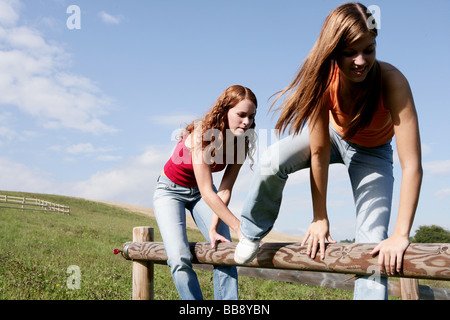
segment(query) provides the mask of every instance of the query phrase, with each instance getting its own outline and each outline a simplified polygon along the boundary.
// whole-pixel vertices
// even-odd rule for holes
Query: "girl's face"
[[[375,61],[376,44],[375,39],[372,35],[368,35],[359,39],[341,51],[338,59],[337,60],[338,65],[344,77],[353,82],[360,82],[364,81],[368,73],[372,67]]]
[[[253,124],[256,113],[256,107],[252,101],[245,99],[232,108],[228,110],[228,127],[235,136],[240,136],[244,134]]]

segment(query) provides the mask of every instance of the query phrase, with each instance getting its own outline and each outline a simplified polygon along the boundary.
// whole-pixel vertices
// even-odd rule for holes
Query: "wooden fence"
[[[296,243],[263,243],[256,258],[248,265],[238,267],[238,274],[286,281],[300,282],[347,289],[358,276],[379,276],[377,258],[369,254],[376,244],[328,244],[323,261],[318,257],[312,259],[306,256],[306,247]],[[389,294],[400,296],[404,299],[450,299],[450,290],[417,285],[419,279],[450,280],[450,244],[411,244],[405,252],[402,273],[395,276],[400,278],[400,282],[389,281]],[[153,241],[153,227],[135,227],[133,231],[133,241],[124,243],[121,251],[123,258],[133,261],[133,290],[132,299],[137,300],[144,300],[153,299],[154,263],[165,264],[167,259],[163,243]],[[205,265],[219,265],[238,266],[234,260],[234,251],[237,243],[221,243],[211,250],[210,243],[190,243],[194,264],[200,265],[203,270]],[[307,281],[311,274],[320,274],[319,281]],[[343,287],[338,283],[344,283]]]
[[[30,198],[10,196],[8,195],[0,195],[0,207],[2,208],[19,209],[24,210],[43,211],[58,212],[70,215],[70,207],[58,204],[43,200]]]

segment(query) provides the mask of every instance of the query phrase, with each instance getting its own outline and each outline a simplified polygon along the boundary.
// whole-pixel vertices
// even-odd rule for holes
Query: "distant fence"
[[[342,282],[347,290],[357,276],[379,276],[377,258],[369,254],[377,244],[328,244],[323,261],[318,257],[312,259],[306,256],[306,247],[296,243],[263,243],[254,261],[247,265],[238,267],[238,274],[284,281],[299,282],[330,287],[343,288]],[[450,299],[450,290],[418,285],[418,279],[450,280],[450,244],[416,244],[411,244],[405,252],[402,273],[395,276],[400,278],[400,282],[389,282],[389,294],[407,299]],[[123,244],[122,255],[126,260],[133,260],[133,290],[132,299],[137,300],[144,300],[153,299],[154,263],[165,264],[167,259],[163,243],[153,242],[153,227],[135,227],[133,231],[133,241]],[[238,266],[234,260],[234,251],[237,243],[221,243],[211,250],[210,243],[190,243],[190,247],[193,258],[193,264],[199,264],[201,269],[205,269],[206,265],[219,265]],[[312,274],[319,275],[318,277],[311,276]]]
[[[8,195],[0,195],[0,207],[3,208],[17,209],[26,210],[41,211],[58,212],[70,215],[70,207],[58,204],[43,200],[30,198],[10,196]]]

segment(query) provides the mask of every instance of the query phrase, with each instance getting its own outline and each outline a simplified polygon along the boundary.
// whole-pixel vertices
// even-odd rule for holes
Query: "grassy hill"
[[[133,212],[107,204],[75,198],[61,196],[0,191],[1,195],[8,195],[41,199],[55,203],[70,206],[70,215],[53,212],[25,211],[18,209],[0,208],[0,300],[66,300],[70,299],[89,300],[131,300],[131,262],[113,254],[113,248],[121,248],[123,243],[131,240],[133,226],[154,226],[156,241],[162,241],[156,222],[153,218],[137,212]],[[286,299],[351,299],[352,292],[343,290],[318,287],[244,277],[239,277],[240,299],[265,299],[269,300]],[[179,299],[167,266],[155,265],[155,300]],[[212,273],[207,271],[197,271],[205,299],[213,299]],[[80,289],[68,289],[67,281],[73,274],[69,266],[77,266],[81,273],[81,282]],[[203,236],[196,230],[188,228],[188,237],[190,241],[204,241]]]

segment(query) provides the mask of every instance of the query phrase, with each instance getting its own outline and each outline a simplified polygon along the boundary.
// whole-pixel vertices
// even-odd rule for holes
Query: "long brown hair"
[[[329,86],[334,65],[333,61],[340,55],[342,50],[360,38],[369,34],[376,38],[377,30],[374,18],[365,6],[359,3],[346,3],[333,10],[326,19],[316,42],[303,64],[298,74],[289,86],[280,92],[273,103],[271,110],[280,97],[285,96],[281,106],[276,110],[281,110],[280,116],[275,127],[283,133],[290,124],[289,133],[299,133],[307,122],[318,110],[323,104],[325,98],[324,94]],[[344,138],[349,139],[359,130],[369,125],[379,100],[381,87],[378,63],[376,61],[363,83],[362,89],[357,98],[357,106],[352,115],[353,119]]]
[[[202,120],[196,120],[190,123],[181,134],[182,137],[194,132],[194,130],[199,130],[201,125],[201,135],[197,136],[201,139],[201,146],[203,151],[206,148],[210,148],[211,152],[211,160],[213,160],[215,155],[215,151],[223,148],[225,137],[226,139],[226,131],[228,129],[228,111],[234,107],[240,102],[246,99],[252,101],[256,108],[257,106],[257,99],[254,93],[249,88],[239,85],[232,85],[225,90],[218,98],[216,102],[205,115]],[[256,134],[254,130],[256,124],[255,119],[245,135],[245,152],[244,157],[249,157],[252,162],[255,149],[256,139]],[[219,135],[215,135],[214,131],[219,131]],[[198,143],[198,141],[193,143]]]

